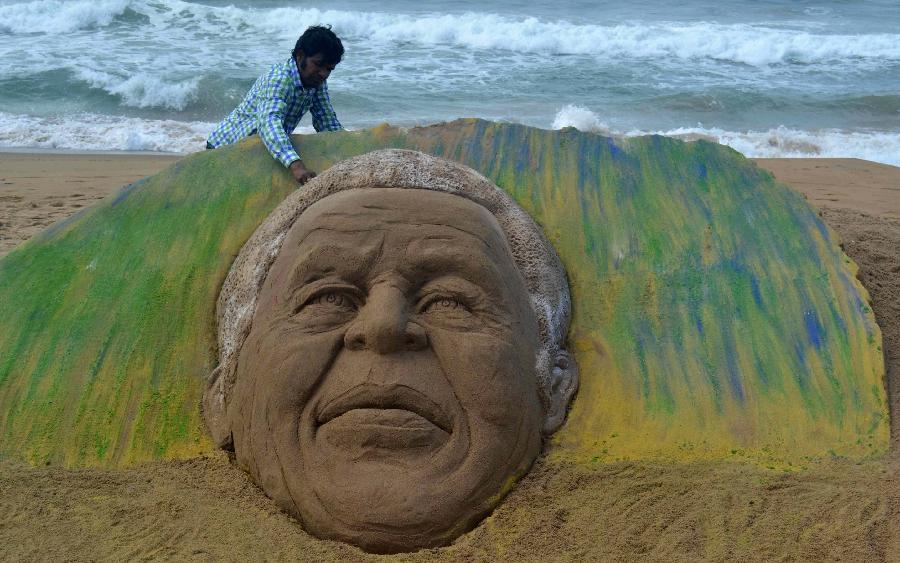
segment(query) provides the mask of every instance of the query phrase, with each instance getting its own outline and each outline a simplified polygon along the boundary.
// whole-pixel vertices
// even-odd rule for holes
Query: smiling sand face
[[[427,189],[356,186],[313,201],[290,224],[260,286],[252,321],[233,365],[233,382],[220,408],[210,398],[222,377],[213,377],[204,412],[214,435],[226,436],[237,463],[248,471],[267,494],[317,536],[345,541],[374,552],[396,552],[447,544],[490,512],[541,451],[542,438],[559,428],[577,384],[577,370],[557,341],[548,342],[547,314],[534,306],[536,300],[511,247],[510,237],[491,210],[469,198]],[[538,253],[558,278],[562,271],[554,253]],[[556,318],[568,322],[568,294],[560,295]],[[447,162],[414,152],[428,164]],[[538,236],[531,246],[550,245]],[[529,219],[527,229],[538,229]]]
[[[527,293],[496,221],[485,209],[460,197],[436,192],[393,190],[350,190],[315,203],[293,226],[262,290],[253,328],[238,360],[238,382],[232,404],[236,405],[234,437],[240,463],[264,463],[275,470],[264,482],[283,480],[277,499],[284,493],[310,531],[379,550],[429,542],[481,517],[506,480],[523,473],[540,450],[543,413],[533,362],[538,345],[536,319],[528,304]]]

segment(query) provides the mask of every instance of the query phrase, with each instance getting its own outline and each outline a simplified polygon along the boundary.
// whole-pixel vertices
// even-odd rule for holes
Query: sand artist
[[[211,376],[204,396],[204,416],[218,445],[234,451],[235,460],[272,498],[316,536],[350,542],[372,552],[396,552],[446,544],[471,528],[494,508],[541,451],[543,438],[560,428],[578,384],[577,367],[564,347],[570,318],[570,300],[565,272],[554,249],[531,218],[494,184],[468,167],[413,151],[381,150],[340,162],[287,198],[264,222],[245,245],[229,273],[218,300],[219,365]]]
[[[332,106],[326,81],[343,56],[344,48],[340,39],[326,26],[310,26],[298,39],[290,58],[285,62],[273,65],[267,73],[258,78],[241,103],[216,128],[207,139],[207,148],[212,149],[233,143],[258,132],[271,156],[288,168],[298,183],[303,184],[316,175],[306,167],[289,138],[306,112],[311,112],[313,126],[318,131],[335,131],[343,130]]]

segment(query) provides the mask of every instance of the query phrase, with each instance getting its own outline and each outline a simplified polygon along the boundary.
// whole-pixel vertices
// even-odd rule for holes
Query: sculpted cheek
[[[289,331],[272,330],[263,334],[252,331],[240,354],[236,384],[229,414],[233,431],[237,458],[247,460],[243,465],[254,474],[263,473],[262,467],[272,465],[265,459],[272,455],[270,445],[273,436],[284,436],[283,429],[296,433],[296,423],[304,404],[322,375],[328,368],[342,342],[342,334],[328,333],[293,339]]]
[[[490,336],[435,330],[430,335],[434,349],[461,405],[470,420],[476,420],[499,426],[509,426],[521,416],[523,408],[528,408],[536,399],[536,383],[533,365],[533,354],[525,354],[513,343]]]
[[[267,396],[270,409],[281,410],[285,408],[295,409],[297,416],[314,388],[333,361],[343,341],[343,331],[333,331],[312,335],[302,334],[289,330],[275,331],[271,332],[265,345],[261,346],[257,354],[260,378],[260,382],[267,379],[265,389],[256,389],[257,397]]]

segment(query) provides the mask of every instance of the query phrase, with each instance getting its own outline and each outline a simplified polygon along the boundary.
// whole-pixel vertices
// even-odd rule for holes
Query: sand
[[[824,460],[801,472],[775,471],[744,463],[708,462],[690,464],[624,463],[579,467],[540,462],[490,518],[450,547],[397,557],[401,560],[455,560],[758,561],[789,560],[900,561],[900,423],[892,426],[892,454],[885,459],[863,462]],[[311,538],[219,453],[201,459],[146,464],[127,470],[36,468],[11,460],[0,460],[0,558],[10,560],[204,560],[287,559],[310,561],[382,560],[345,545]],[[871,293],[873,308],[883,333],[889,392],[894,417],[900,408],[900,168],[851,159],[759,159],[758,163],[807,196],[842,239],[845,250],[860,266],[859,277]],[[134,155],[77,155],[0,153],[0,256],[51,223],[132,182],[167,166],[177,157]]]
[[[754,159],[757,164],[773,173],[777,180],[796,189],[805,195],[818,208],[842,208],[891,219],[900,219],[900,181],[897,167],[858,159],[786,159],[766,158]]]
[[[114,155],[98,153],[79,154],[0,152],[0,256],[5,255],[16,246],[55,222],[89,206],[123,186],[162,170],[181,157],[170,155]]]

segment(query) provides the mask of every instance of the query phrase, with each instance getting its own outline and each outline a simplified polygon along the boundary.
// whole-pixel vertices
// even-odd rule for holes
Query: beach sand
[[[450,547],[397,557],[406,560],[653,560],[682,561],[713,560],[801,560],[900,561],[900,430],[892,424],[892,454],[885,459],[862,462],[823,459],[804,471],[782,472],[734,462],[679,464],[632,462],[600,465],[595,468],[538,464],[490,517]],[[0,560],[93,560],[162,559],[197,560],[290,559],[308,561],[378,560],[346,545],[313,539],[295,522],[278,510],[222,453],[199,459],[145,464],[128,470],[33,468],[11,459],[0,463]],[[807,196],[843,241],[845,252],[857,262],[883,335],[889,394],[894,417],[900,408],[900,168],[853,159],[757,159],[758,164]],[[175,161],[178,156],[0,153],[0,256],[50,224]]]
[[[156,173],[178,160],[180,156],[139,154],[133,155],[106,154],[38,153],[0,152],[0,256],[5,255],[16,246],[55,222],[91,205],[122,187],[139,179]]]

